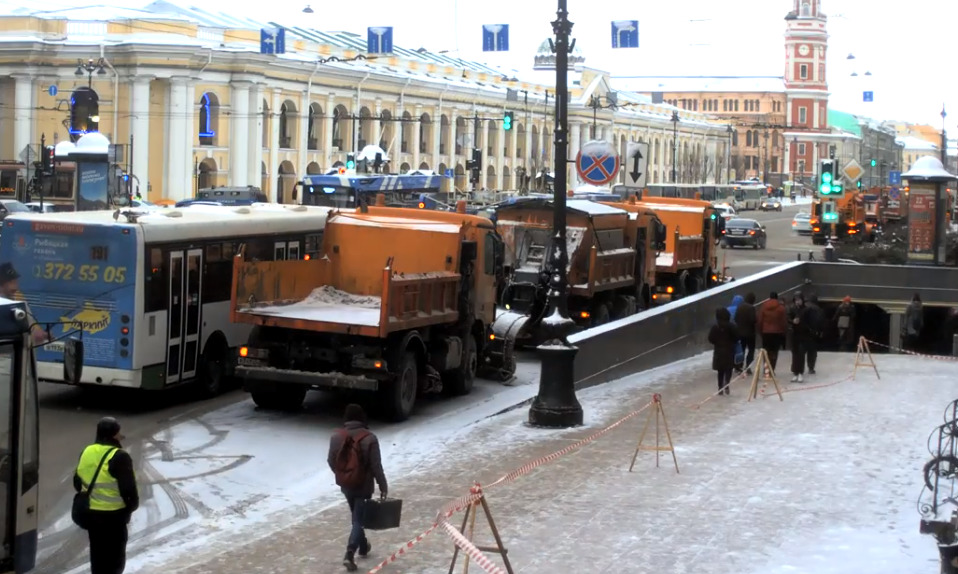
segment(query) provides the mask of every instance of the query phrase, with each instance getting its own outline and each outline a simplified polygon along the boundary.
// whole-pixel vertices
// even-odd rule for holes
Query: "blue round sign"
[[[58,89],[56,85],[50,85],[48,89],[48,94],[51,96],[56,96],[58,92]]]

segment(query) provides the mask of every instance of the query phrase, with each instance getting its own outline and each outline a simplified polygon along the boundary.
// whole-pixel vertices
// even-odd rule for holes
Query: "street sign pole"
[[[568,60],[570,35],[573,24],[568,19],[567,0],[558,0],[557,17],[552,23],[555,39],[554,45],[556,73],[556,124],[554,130],[555,154],[555,169],[553,210],[554,248],[550,249],[549,270],[550,281],[547,309],[540,324],[544,334],[544,344],[538,348],[541,361],[539,388],[529,411],[528,422],[535,427],[562,428],[583,425],[583,410],[575,395],[574,362],[578,349],[568,342],[568,336],[576,325],[568,315],[567,300],[567,285],[566,206],[568,155]]]

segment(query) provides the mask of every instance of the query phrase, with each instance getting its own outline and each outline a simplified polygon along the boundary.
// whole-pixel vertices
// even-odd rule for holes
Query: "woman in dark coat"
[[[712,362],[712,367],[717,373],[717,377],[719,393],[730,394],[729,386],[734,365],[736,346],[740,338],[739,332],[731,320],[731,315],[727,308],[720,308],[715,311],[716,324],[712,326],[708,336],[708,341],[714,346]]]

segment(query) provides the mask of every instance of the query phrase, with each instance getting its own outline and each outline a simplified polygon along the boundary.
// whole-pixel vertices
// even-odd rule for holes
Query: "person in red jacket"
[[[784,345],[787,325],[786,309],[779,299],[778,292],[771,292],[768,300],[762,304],[757,318],[757,325],[762,341],[762,348],[766,351],[772,371],[776,368],[779,352]]]

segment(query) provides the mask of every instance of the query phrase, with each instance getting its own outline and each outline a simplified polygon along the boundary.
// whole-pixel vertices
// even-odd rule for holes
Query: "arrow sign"
[[[640,188],[645,186],[647,181],[647,168],[649,149],[649,144],[645,142],[629,142],[627,149],[627,166],[629,170],[627,173],[627,187],[635,187]]]

